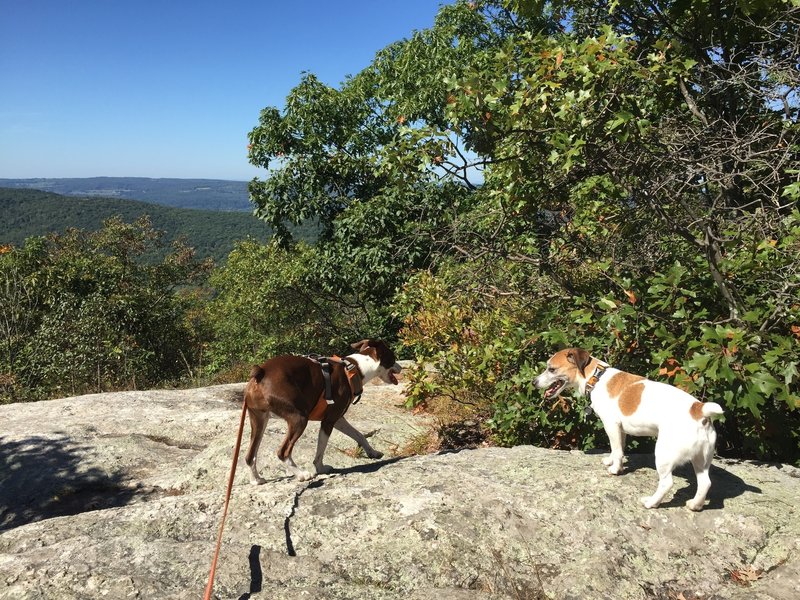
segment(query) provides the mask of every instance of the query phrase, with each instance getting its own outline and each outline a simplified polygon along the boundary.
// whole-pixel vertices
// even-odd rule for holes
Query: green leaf
[[[763,404],[764,398],[759,394],[753,391],[749,391],[741,396],[739,403],[742,407],[747,408],[757,420],[761,420],[761,416],[760,405]]]
[[[682,61],[682,63],[684,67],[687,71],[689,70],[698,64],[696,60],[689,58],[687,58]]]
[[[781,385],[774,376],[764,370],[755,373],[750,377],[749,382],[753,385],[765,396],[769,396],[778,389]]]
[[[691,372],[704,371],[713,357],[711,354],[705,353],[695,353],[689,361],[685,365],[686,369]]]
[[[607,309],[608,310],[614,310],[617,308],[617,304],[613,300],[605,298],[601,298],[597,303],[598,307]]]

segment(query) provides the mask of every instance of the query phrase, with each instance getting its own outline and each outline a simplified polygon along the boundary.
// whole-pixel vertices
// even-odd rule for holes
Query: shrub
[[[28,239],[24,247],[11,249],[0,257],[0,281],[4,282],[0,312],[4,326],[2,364],[4,401],[40,399],[62,395],[151,386],[181,377],[188,363],[195,360],[194,349],[199,345],[184,321],[191,303],[179,290],[187,285],[200,283],[211,263],[196,261],[192,250],[178,242],[160,263],[147,262],[142,258],[161,243],[161,234],[144,218],[130,224],[114,219],[109,219],[101,230],[90,232],[72,229],[61,235]]]

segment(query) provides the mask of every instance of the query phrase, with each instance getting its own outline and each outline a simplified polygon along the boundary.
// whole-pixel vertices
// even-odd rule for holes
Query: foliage
[[[179,377],[188,365],[198,361],[195,351],[201,344],[192,337],[185,321],[191,299],[180,292],[183,286],[201,281],[211,264],[198,261],[190,248],[177,242],[161,263],[149,264],[141,261],[141,257],[161,244],[160,237],[145,217],[129,225],[117,218],[108,220],[100,231],[90,232],[73,229],[43,238],[30,238],[22,248],[6,246],[0,257],[0,324],[3,341],[0,368],[2,401],[25,400],[111,389],[143,387]]]
[[[311,258],[314,249],[302,244],[288,250],[280,247],[277,243],[261,244],[253,240],[237,243],[225,266],[213,272],[210,282],[216,293],[208,308],[208,321],[211,329],[210,370],[216,373],[233,371],[241,377],[246,375],[250,365],[259,363],[271,356],[285,352],[320,353],[339,351],[355,336],[352,309],[336,301],[335,297],[327,295],[316,286],[314,268]]]
[[[250,134],[250,161],[271,170],[269,180],[251,182],[250,190],[257,214],[274,230],[276,242],[286,247],[294,240],[289,227],[312,219],[319,223],[321,234],[307,255],[315,273],[315,285],[325,294],[338,297],[345,306],[360,307],[363,335],[392,337],[398,326],[388,309],[392,297],[411,271],[429,265],[438,235],[471,200],[465,188],[450,182],[439,182],[427,174],[397,179],[379,165],[380,149],[390,143],[405,118],[398,117],[391,107],[390,87],[395,75],[373,67],[344,82],[339,90],[326,86],[311,74],[306,74],[289,95],[283,112],[271,106],[262,110],[258,125]],[[435,106],[436,98],[429,98],[429,106]]]
[[[545,401],[533,384],[537,366],[552,345],[564,341],[557,333],[538,334],[530,326],[539,316],[520,296],[510,295],[498,298],[486,293],[483,287],[488,284],[494,287],[503,284],[493,277],[477,278],[473,264],[451,264],[440,269],[436,276],[426,272],[414,277],[398,296],[397,310],[407,315],[401,332],[403,340],[416,353],[418,364],[410,375],[407,390],[409,407],[424,404],[434,398],[444,398],[468,406],[494,430],[496,441],[504,444],[527,443],[556,448],[594,448],[597,422],[583,418],[584,401]],[[494,269],[496,274],[517,270],[519,266],[510,264]]]
[[[432,122],[403,129],[389,152],[417,155],[404,166],[426,168],[430,163],[421,150],[436,145],[445,164],[460,153],[449,141],[458,135],[488,168],[475,214],[461,217],[457,255],[509,274],[505,277],[472,279],[479,288],[464,298],[464,285],[439,271],[431,280],[409,282],[406,294],[421,281],[437,291],[412,305],[403,337],[439,371],[435,385],[412,387],[412,401],[439,393],[460,396],[462,380],[481,379],[463,387],[490,390],[483,402],[494,407],[493,423],[500,441],[586,446],[594,444],[591,431],[580,432],[580,410],[558,422],[530,386],[530,378],[553,348],[580,344],[619,367],[670,380],[706,399],[720,400],[727,410],[719,447],[724,452],[797,461],[800,457],[797,434],[798,292],[797,190],[798,110],[796,58],[798,11],[780,3],[763,3],[746,10],[735,3],[719,3],[727,19],[707,19],[708,4],[669,3],[655,16],[639,2],[614,3],[610,10],[595,11],[596,4],[554,3],[554,8],[569,8],[571,27],[558,36],[513,29],[491,53],[476,56],[460,77],[450,77],[445,126]],[[445,314],[474,324],[510,318],[509,326],[467,341]],[[635,16],[647,16],[662,26],[638,28]],[[482,292],[497,299],[475,304],[473,294]],[[512,275],[528,266],[529,278]],[[432,314],[444,321],[430,328]],[[487,22],[499,16],[487,9]],[[723,48],[710,40],[729,40]],[[470,375],[458,374],[453,361]],[[458,301],[440,306],[443,297]]]

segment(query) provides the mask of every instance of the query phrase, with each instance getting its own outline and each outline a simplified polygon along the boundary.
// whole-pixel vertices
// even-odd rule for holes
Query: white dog
[[[609,438],[612,454],[602,460],[611,475],[621,474],[626,434],[656,436],[655,457],[659,481],[654,495],[640,499],[646,508],[656,508],[673,485],[672,473],[675,467],[688,462],[692,462],[697,480],[697,491],[693,499],[686,502],[687,508],[697,511],[701,510],[711,483],[709,475],[716,439],[712,418],[724,414],[718,403],[697,401],[693,396],[671,385],[652,381],[611,367],[606,363],[592,357],[585,350],[574,348],[560,351],[549,359],[546,371],[535,378],[535,385],[541,389],[546,388],[545,397],[556,396],[568,388],[577,388],[582,394],[590,394],[591,406],[602,421]]]

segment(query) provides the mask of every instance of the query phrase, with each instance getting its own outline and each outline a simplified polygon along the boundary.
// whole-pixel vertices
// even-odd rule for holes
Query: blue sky
[[[299,80],[302,71],[311,71],[329,85],[338,86],[348,74],[355,74],[368,65],[378,49],[432,25],[440,0],[241,1],[169,0],[0,0],[0,178],[123,176],[227,179],[247,180],[266,175],[246,162],[247,133],[256,125],[261,108],[272,105],[282,109],[286,95]]]

